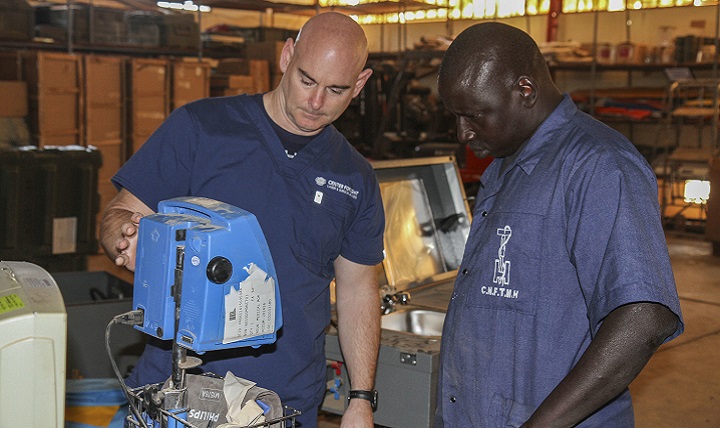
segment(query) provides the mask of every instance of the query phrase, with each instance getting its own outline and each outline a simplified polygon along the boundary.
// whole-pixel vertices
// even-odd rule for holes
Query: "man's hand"
[[[101,223],[100,240],[106,254],[116,265],[125,267],[131,271],[135,271],[137,241],[140,218],[153,213],[151,209],[131,193],[124,189],[110,202],[106,209]]]
[[[361,399],[351,399],[348,407],[344,413],[341,422],[341,428],[374,428],[373,417],[373,412],[369,401]]]
[[[121,237],[115,243],[115,249],[118,254],[114,261],[117,266],[125,267],[129,270],[134,272],[135,268],[135,257],[137,246],[137,242],[140,218],[144,215],[138,212],[132,214],[129,222],[123,223],[121,227]]]

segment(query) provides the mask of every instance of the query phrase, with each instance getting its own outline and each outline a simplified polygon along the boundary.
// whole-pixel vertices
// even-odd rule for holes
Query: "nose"
[[[310,107],[314,110],[320,110],[324,104],[325,92],[320,88],[315,88],[310,92],[309,103]]]
[[[471,141],[476,138],[476,133],[468,125],[466,119],[462,117],[457,117],[457,138],[459,142],[463,143],[467,143]]]

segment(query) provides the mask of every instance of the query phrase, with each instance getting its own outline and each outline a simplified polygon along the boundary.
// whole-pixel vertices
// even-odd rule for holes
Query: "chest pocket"
[[[334,269],[333,262],[339,254],[341,249],[349,219],[352,214],[352,207],[340,198],[332,198],[325,194],[322,198],[321,203],[310,201],[303,205],[303,213],[295,227],[295,239],[298,244],[298,258],[312,273],[317,274],[329,279],[334,278]]]
[[[482,219],[485,223],[479,230],[479,238],[473,240],[469,261],[462,264],[468,273],[460,277],[463,292],[467,306],[506,311],[511,311],[531,315],[536,313],[541,277],[542,234],[544,219],[541,215],[529,213],[505,212],[495,212]]]

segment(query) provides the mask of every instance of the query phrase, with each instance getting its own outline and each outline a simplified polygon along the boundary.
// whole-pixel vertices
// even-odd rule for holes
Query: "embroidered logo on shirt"
[[[322,177],[316,177],[315,181],[318,186],[324,186],[328,189],[347,195],[354,199],[357,199],[359,192],[347,185],[337,182],[333,180],[327,180]]]
[[[493,283],[503,286],[509,285],[510,281],[510,270],[511,262],[505,258],[506,252],[506,246],[512,235],[512,228],[507,224],[504,228],[497,229],[497,235],[500,236],[500,245],[498,251],[498,257],[495,261],[495,265],[493,279]]]
[[[508,224],[506,226],[497,230],[497,235],[500,236],[500,245],[497,252],[498,257],[495,261],[494,266],[493,282],[499,286],[482,286],[480,290],[482,294],[510,299],[517,299],[520,291],[507,288],[510,283],[510,272],[511,262],[506,259],[506,247],[512,235],[512,229]]]

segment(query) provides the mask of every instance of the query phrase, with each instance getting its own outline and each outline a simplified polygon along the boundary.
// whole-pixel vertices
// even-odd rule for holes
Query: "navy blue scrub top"
[[[275,344],[258,348],[208,352],[201,357],[204,363],[200,370],[224,375],[228,370],[278,393],[284,403],[305,412],[315,412],[325,393],[324,331],[330,320],[329,284],[334,276],[333,261],[340,255],[353,262],[372,266],[382,261],[384,216],[378,184],[371,166],[334,127],[328,126],[293,158],[289,159],[278,137],[258,104],[248,96],[201,99],[177,109],[112,179],[116,186],[125,188],[150,207],[155,209],[159,201],[185,195],[208,197],[234,205],[255,214],[264,232],[276,267],[281,296],[284,322]],[[170,374],[171,357],[159,347],[148,346],[140,362],[128,380],[128,385],[135,386],[164,381]]]

